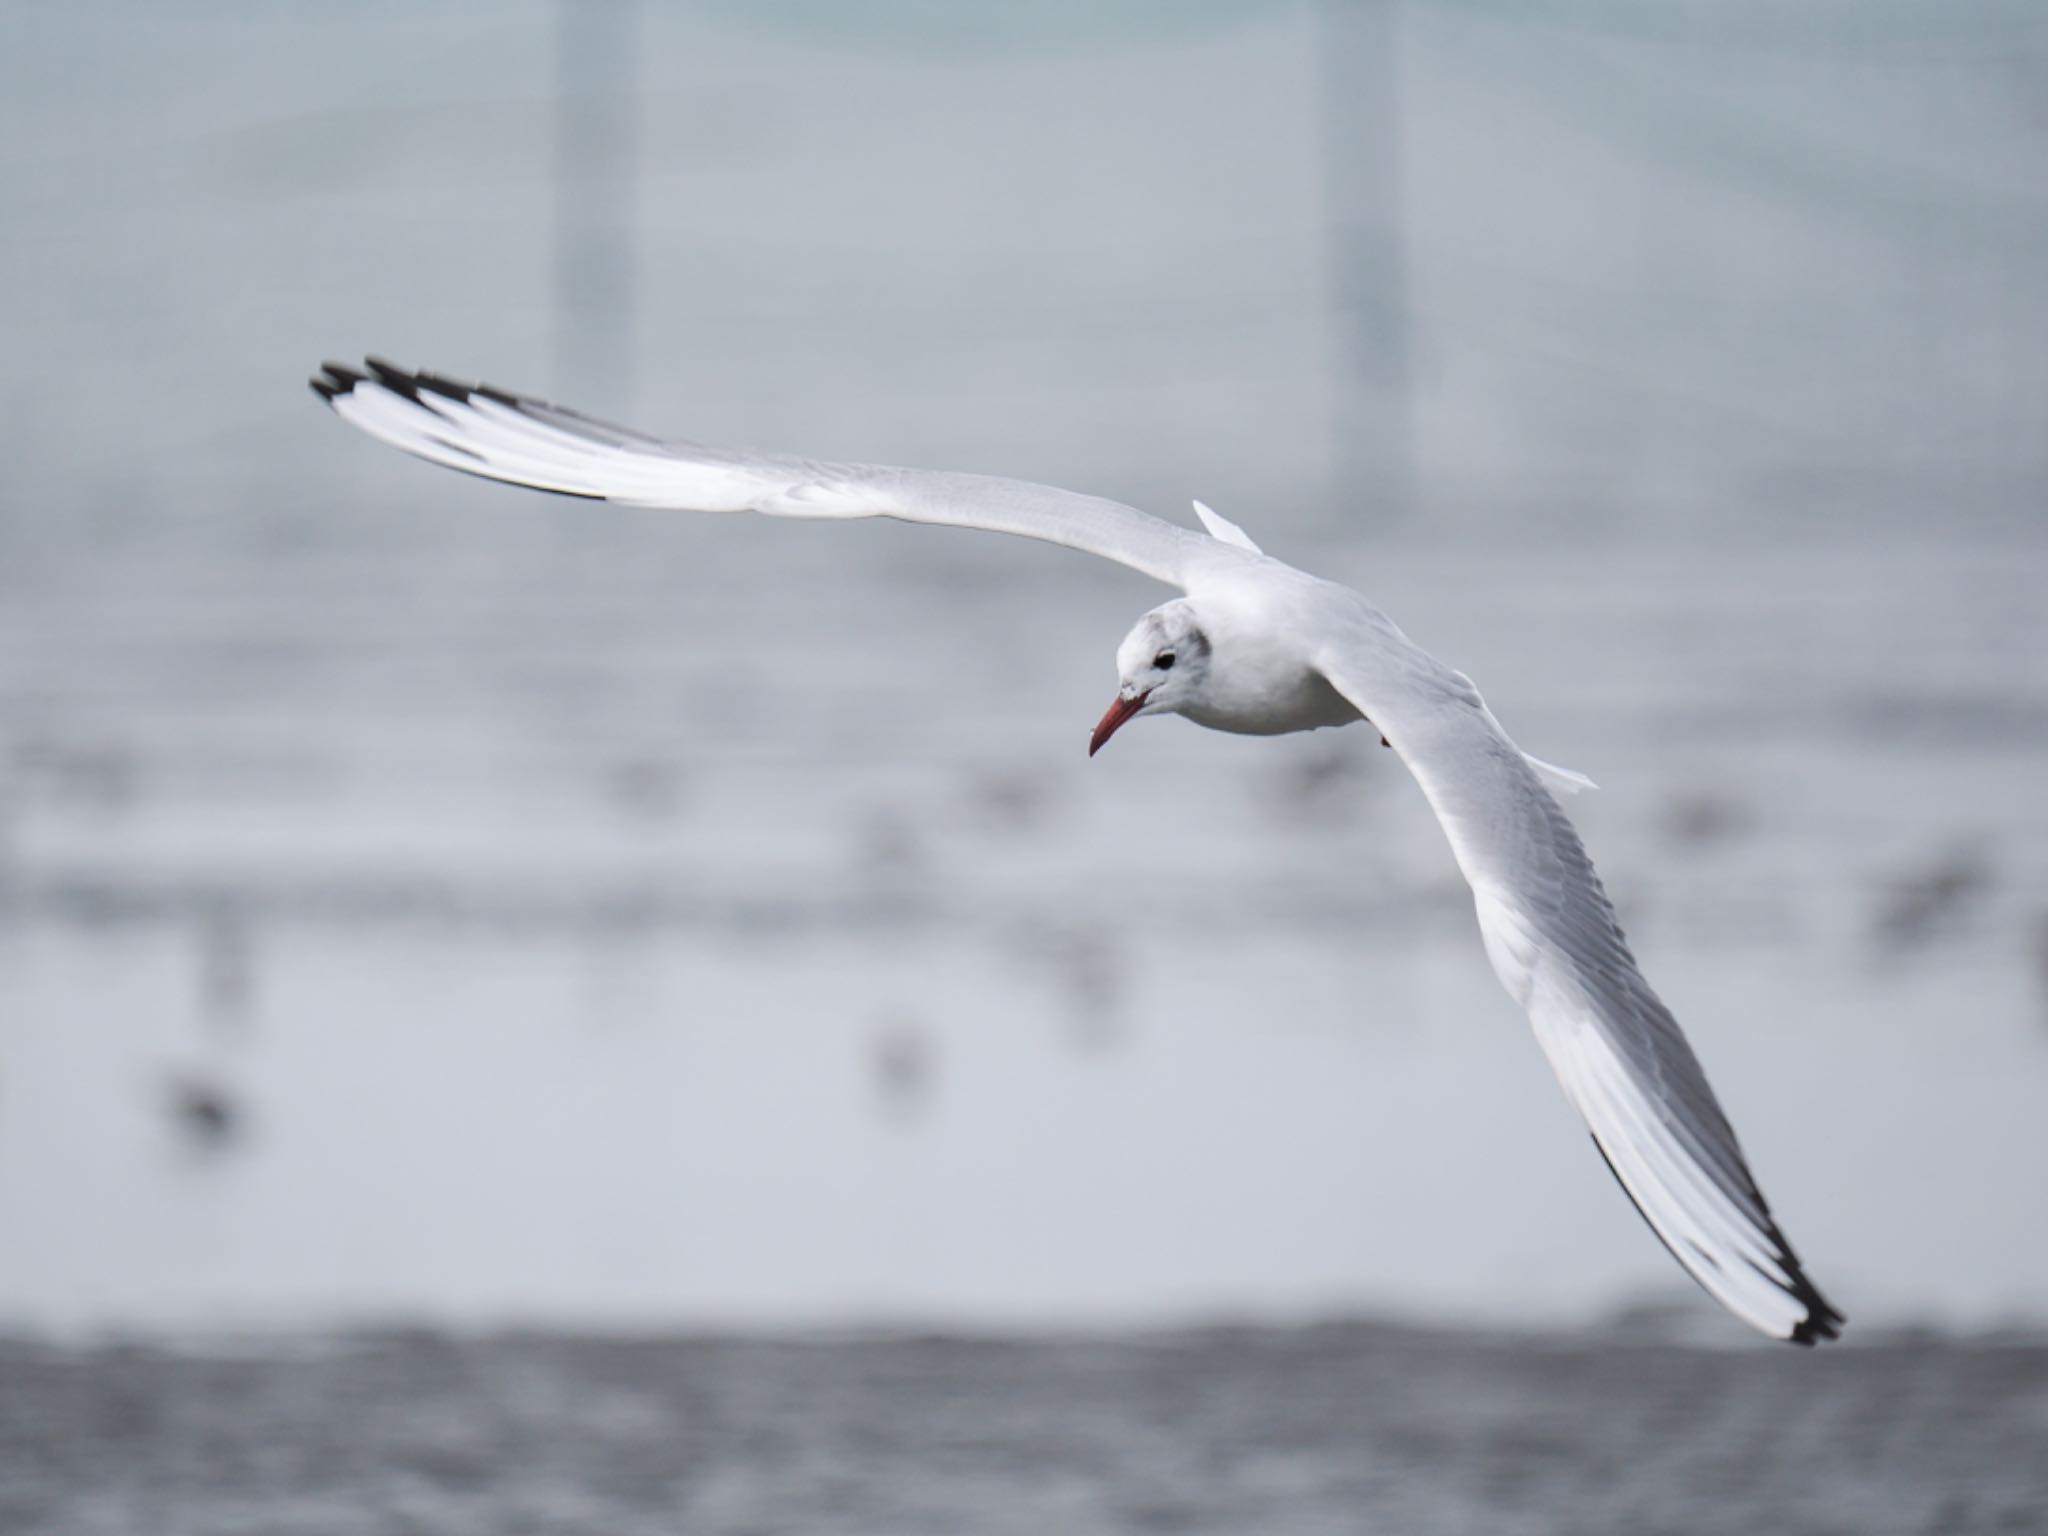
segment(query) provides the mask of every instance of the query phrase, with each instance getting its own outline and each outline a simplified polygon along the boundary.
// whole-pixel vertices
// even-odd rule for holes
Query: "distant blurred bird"
[[[1872,937],[1879,952],[1887,956],[1927,944],[1964,926],[1970,908],[1994,886],[1997,873],[1983,838],[1967,837],[1945,848],[1921,866],[1898,877],[1874,923]]]
[[[181,1075],[168,1084],[167,1102],[173,1121],[192,1147],[201,1152],[214,1153],[224,1150],[236,1140],[242,1128],[242,1116],[236,1100],[226,1087],[217,1081],[195,1075]]]
[[[1484,946],[1500,981],[1531,1017],[1540,1045],[1616,1178],[1681,1265],[1727,1308],[1767,1335],[1805,1345],[1837,1336],[1844,1317],[1819,1294],[1773,1219],[1702,1069],[1672,1016],[1641,975],[1576,832],[1544,784],[1572,792],[1591,782],[1519,751],[1466,677],[1421,650],[1363,596],[1269,558],[1237,527],[1196,502],[1205,534],[1178,527],[1116,502],[1008,479],[729,452],[655,439],[524,396],[367,360],[364,370],[328,363],[310,386],[346,420],[379,439],[438,464],[511,484],[629,505],[809,518],[876,517],[984,529],[1044,540],[1112,559],[1186,592],[1143,616],[1118,648],[1119,691],[1088,741],[1091,756],[1134,717],[1175,712],[1211,729],[1267,736],[1367,720],[1403,759],[1436,812],[1474,896]]]
[[[870,1041],[869,1064],[878,1097],[886,1113],[899,1122],[907,1123],[917,1116],[931,1092],[936,1064],[934,1044],[917,1017],[905,1014],[883,1021]]]

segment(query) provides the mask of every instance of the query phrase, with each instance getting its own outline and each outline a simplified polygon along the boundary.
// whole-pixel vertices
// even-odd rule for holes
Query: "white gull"
[[[441,465],[512,484],[629,505],[809,518],[882,517],[1003,532],[1068,546],[1122,563],[1186,593],[1142,616],[1118,648],[1119,692],[1089,741],[1091,755],[1131,718],[1176,713],[1215,730],[1273,735],[1366,720],[1405,762],[1438,816],[1473,895],[1485,951],[1507,992],[1526,1009],[1541,1047],[1620,1185],[1683,1268],[1729,1310],[1765,1334],[1803,1345],[1837,1337],[1843,1318],[1812,1284],[1758,1189],[1730,1125],[1677,1022],[1642,976],[1575,830],[1544,783],[1572,792],[1590,782],[1519,751],[1466,677],[1421,650],[1363,596],[1264,555],[1241,530],[1197,502],[1205,533],[1179,527],[1120,503],[1015,480],[734,452],[647,437],[526,396],[369,360],[362,369],[328,363],[311,387],[345,419],[378,439]]]

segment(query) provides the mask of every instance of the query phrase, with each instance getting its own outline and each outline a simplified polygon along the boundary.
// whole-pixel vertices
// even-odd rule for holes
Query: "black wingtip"
[[[365,365],[380,385],[415,403],[419,403],[419,382],[413,374],[384,359],[373,355],[365,357]]]
[[[364,377],[359,371],[339,363],[328,361],[321,364],[321,372],[308,380],[309,387],[324,401],[330,404],[339,397],[348,395]]]
[[[1800,1260],[1775,1223],[1770,1221],[1767,1232],[1777,1248],[1778,1261],[1789,1280],[1779,1279],[1759,1270],[1807,1309],[1806,1315],[1787,1336],[1787,1342],[1809,1349],[1819,1342],[1838,1339],[1847,1318],[1828,1302],[1805,1272]]]
[[[1750,1260],[1748,1266],[1804,1306],[1807,1313],[1783,1339],[1787,1342],[1809,1349],[1822,1340],[1837,1340],[1847,1319],[1825,1299],[1804,1272],[1802,1264],[1751,1184],[1751,1192],[1755,1194],[1766,1221],[1766,1233],[1776,1251],[1777,1260],[1786,1272],[1786,1279],[1775,1276]],[[1712,1295],[1704,1277],[1698,1274],[1650,1219],[1648,1213],[1632,1193],[1596,1134],[1589,1138],[1614,1179],[1647,1226],[1693,1280]]]
[[[1809,1280],[1800,1299],[1808,1301],[1810,1308],[1808,1316],[1795,1326],[1788,1341],[1802,1347],[1810,1348],[1820,1341],[1838,1340],[1847,1318],[1821,1297]]]
[[[474,385],[422,369],[411,376],[418,386],[449,400],[466,404],[476,389]]]
[[[477,386],[430,372],[407,370],[383,358],[372,355],[365,358],[363,368],[358,368],[330,361],[322,363],[322,372],[309,380],[309,386],[324,400],[330,402],[353,391],[357,385],[371,380],[394,393],[420,404],[421,391],[460,403],[467,403]]]

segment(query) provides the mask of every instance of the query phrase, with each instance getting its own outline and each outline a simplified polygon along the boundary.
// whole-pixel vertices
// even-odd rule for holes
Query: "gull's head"
[[[1091,758],[1125,722],[1143,715],[1178,712],[1199,697],[1209,671],[1211,648],[1188,599],[1179,599],[1156,608],[1142,617],[1120,644],[1117,655],[1119,685],[1117,697],[1094,730],[1088,747]]]

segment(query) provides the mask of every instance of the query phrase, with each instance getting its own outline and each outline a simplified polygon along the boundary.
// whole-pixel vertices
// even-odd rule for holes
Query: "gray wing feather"
[[[1680,1264],[1725,1306],[1768,1335],[1803,1344],[1837,1336],[1843,1317],[1818,1292],[1771,1214],[1700,1063],[1674,1018],[1641,973],[1576,830],[1523,755],[1502,731],[1468,680],[1408,644],[1391,626],[1354,626],[1316,661],[1328,681],[1364,712],[1403,758],[1435,810],[1473,894],[1486,950],[1505,988],[1527,1009],[1542,1049],[1617,1180]]]
[[[556,493],[642,506],[811,518],[887,517],[912,522],[985,529],[1059,544],[1116,561],[1170,585],[1185,586],[1192,573],[1249,555],[1115,501],[1009,479],[734,452],[654,438],[534,398],[369,359],[361,370],[329,362],[310,385],[344,419],[367,433],[414,455],[470,474]]]

